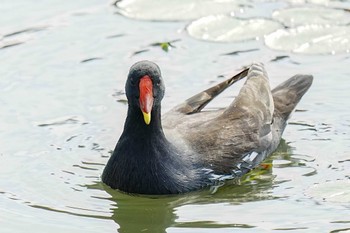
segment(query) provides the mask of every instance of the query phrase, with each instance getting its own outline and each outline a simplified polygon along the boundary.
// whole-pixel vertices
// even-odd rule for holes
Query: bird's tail
[[[311,86],[313,80],[313,76],[309,75],[295,75],[289,79],[279,85],[272,90],[273,97],[275,109],[275,117],[279,117],[286,121],[289,117],[303,96]]]
[[[287,124],[288,119],[298,103],[310,87],[314,78],[310,75],[295,75],[289,79],[279,85],[272,90],[272,93],[275,107],[274,112],[272,128],[273,137],[274,139],[270,149],[272,151],[277,147],[283,132]]]

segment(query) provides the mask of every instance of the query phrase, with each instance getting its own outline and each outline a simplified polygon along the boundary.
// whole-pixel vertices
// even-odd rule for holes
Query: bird
[[[180,194],[198,190],[215,185],[219,181],[241,177],[256,167],[277,148],[288,120],[295,107],[312,84],[313,75],[296,74],[273,89],[270,88],[268,76],[262,63],[254,63],[236,75],[195,95],[176,106],[162,116],[161,109],[161,104],[165,91],[165,87],[159,66],[152,61],[142,60],[131,66],[125,85],[125,91],[128,102],[128,109],[123,131],[102,173],[102,182],[114,189],[130,194],[161,195]],[[244,78],[246,79],[238,94],[227,108],[214,110],[202,110],[206,105],[226,89],[234,83]]]

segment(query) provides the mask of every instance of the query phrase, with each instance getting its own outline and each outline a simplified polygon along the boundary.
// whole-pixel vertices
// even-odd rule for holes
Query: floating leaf
[[[189,25],[187,29],[189,34],[195,38],[204,40],[222,42],[236,42],[241,41],[258,39],[263,36],[283,27],[280,24],[274,21],[260,18],[248,19],[240,19],[232,17],[225,15],[211,15],[199,19],[193,22]]]
[[[114,4],[118,7],[118,12],[126,17],[145,20],[170,21],[190,20],[212,14],[229,13],[241,9],[245,1],[237,0],[227,0],[223,1],[215,0],[217,1],[209,0],[175,0],[171,1],[151,0],[121,0],[123,1],[118,1]]]
[[[304,25],[296,28],[286,29],[280,29],[270,34],[265,37],[265,42],[267,46],[273,49],[305,54],[330,54],[341,53],[345,52],[349,53],[350,49],[350,27],[346,26],[314,25]]]
[[[163,50],[166,52],[167,52],[171,49],[169,48],[174,48],[176,47],[172,44],[175,42],[180,41],[178,38],[177,40],[173,40],[168,42],[159,42],[151,44],[151,46],[155,47],[159,47],[158,46]]]
[[[163,50],[166,52],[170,51],[169,50],[170,44],[168,43],[162,43],[160,46],[162,49]]]
[[[344,8],[349,7],[349,4],[347,0],[304,0],[306,4],[307,3],[322,5],[328,7]],[[300,4],[300,0],[293,0],[295,1],[299,1],[298,3]]]
[[[299,7],[297,8],[289,8],[281,10],[275,11],[272,16],[275,19],[281,22],[287,26],[292,27],[309,24],[322,24],[345,25],[350,23],[350,12],[343,10],[335,9],[320,7]]]

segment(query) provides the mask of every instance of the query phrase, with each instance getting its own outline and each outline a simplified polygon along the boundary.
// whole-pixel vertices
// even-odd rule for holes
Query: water
[[[343,232],[350,231],[350,150],[349,53],[345,52],[304,54],[271,49],[265,45],[263,39],[224,43],[209,42],[192,38],[185,30],[190,20],[166,22],[129,19],[116,13],[117,9],[111,2],[96,0],[74,1],[13,1],[3,0],[0,6],[0,101],[2,108],[0,119],[0,232],[233,232]],[[100,175],[122,130],[127,108],[124,93],[124,82],[130,65],[141,59],[149,59],[158,63],[162,70],[167,88],[163,106],[165,112],[180,101],[239,71],[241,67],[256,61],[264,62],[273,87],[295,73],[309,73],[314,75],[314,84],[299,105],[284,133],[284,139],[279,148],[266,163],[272,163],[272,167],[265,169],[257,169],[237,182],[219,187],[187,194],[167,197],[143,197],[124,194],[104,186],[100,181]],[[269,15],[273,10],[286,7],[294,2],[257,2],[249,2],[252,11],[245,9],[240,14],[247,17],[255,14],[262,16]],[[241,86],[239,82],[208,107],[223,107],[230,103]],[[350,8],[350,1],[331,1],[336,7]],[[168,52],[163,51],[160,44],[169,41],[174,41]]]

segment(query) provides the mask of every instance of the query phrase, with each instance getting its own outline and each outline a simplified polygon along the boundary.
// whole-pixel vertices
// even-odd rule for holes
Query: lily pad
[[[245,1],[229,0],[222,1],[218,0],[174,0],[170,1],[162,0],[123,0],[121,1],[117,1],[115,5],[117,6],[119,13],[127,17],[132,18],[145,20],[168,21],[174,21],[189,20],[199,18],[208,15],[212,14],[229,13],[238,10],[243,7],[240,5],[245,3],[243,2]]]
[[[347,0],[284,0],[287,2],[291,5],[298,5],[313,4],[327,7],[340,8],[348,8],[349,4]],[[264,0],[267,1],[269,0]]]
[[[281,22],[287,26],[292,27],[309,24],[322,24],[345,25],[350,23],[350,12],[343,10],[335,9],[320,7],[299,7],[295,8],[289,8],[275,11],[272,16],[275,19]]]
[[[329,7],[345,8],[350,6],[349,5],[348,1],[340,0],[308,0],[305,2],[314,4],[323,5]]]
[[[295,28],[287,29],[280,29],[270,34],[265,37],[265,44],[269,47],[273,49],[287,51],[296,53],[307,54],[330,54],[350,52],[350,26],[324,25],[304,25]]]
[[[241,41],[258,39],[263,36],[276,30],[282,28],[281,24],[271,20],[261,18],[245,19],[241,19],[225,15],[211,15],[206,17],[201,18],[191,23],[187,28],[188,33],[193,37],[199,39],[211,41],[224,42],[236,42]]]
[[[306,195],[307,195],[316,199],[322,200],[325,201],[341,203],[350,203],[350,181],[337,181],[333,182],[327,182],[322,184],[318,184],[312,187],[306,191]]]

